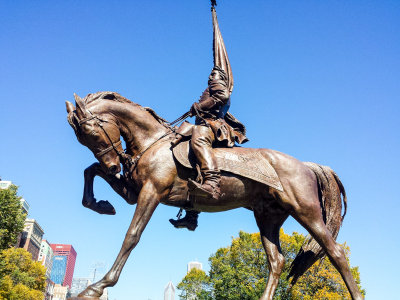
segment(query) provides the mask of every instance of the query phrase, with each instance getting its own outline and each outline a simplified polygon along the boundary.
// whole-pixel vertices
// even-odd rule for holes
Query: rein
[[[177,123],[179,123],[179,122],[184,120],[190,116],[190,111],[189,111],[185,113],[184,114],[174,121],[169,123],[170,126],[172,126]]]
[[[170,129],[168,131],[153,142],[147,147],[136,155],[135,158],[125,153],[122,154],[127,157],[125,158],[120,159],[123,161],[124,167],[126,163],[126,168],[130,174],[131,173],[132,173],[142,155],[155,144],[162,139],[167,136],[173,133],[175,133],[175,129],[171,126],[182,121],[189,117],[191,115],[190,111],[189,111],[185,113],[180,117],[174,121],[167,124],[170,125],[166,128]],[[104,128],[103,129],[105,132]]]
[[[89,111],[92,116],[83,119],[79,121],[79,125],[81,125],[93,119],[97,119],[96,120],[97,125],[101,128],[107,137],[111,144],[110,146],[105,149],[102,150],[95,154],[96,157],[100,157],[113,150],[114,150],[121,158],[124,153],[125,155],[124,151],[118,151],[117,147],[121,145],[121,140],[118,140],[118,141],[114,143],[107,132],[104,128],[102,122],[107,122],[97,117],[99,116],[94,115]]]
[[[89,111],[92,116],[79,120],[79,126],[95,118],[97,124],[103,131],[111,144],[110,146],[106,148],[95,154],[96,157],[100,157],[104,155],[112,150],[114,150],[120,158],[125,170],[127,170],[127,173],[132,173],[136,167],[138,162],[142,155],[160,140],[174,132],[174,131],[170,129],[164,134],[151,143],[151,144],[144,149],[139,152],[133,159],[131,155],[126,153],[126,150],[120,151],[116,148],[122,144],[121,139],[114,143],[107,132],[102,123],[107,121],[102,120],[98,116],[94,115]],[[186,115],[186,114],[180,118],[180,119]],[[176,124],[176,121],[172,122]]]
[[[117,142],[112,144],[112,145],[105,149],[101,151],[94,155],[100,157],[112,150],[114,149],[119,154],[121,153],[117,151],[116,148],[117,147],[120,145],[121,145],[122,142],[120,140]]]
[[[124,152],[124,157],[125,155],[127,159],[125,161],[125,158],[122,158],[124,165],[124,167],[126,162],[126,167],[129,173],[132,173],[133,171],[136,167],[139,160],[143,154],[159,141],[165,137],[169,135],[175,131],[170,130],[158,138],[143,150],[133,158],[129,155],[125,153]]]

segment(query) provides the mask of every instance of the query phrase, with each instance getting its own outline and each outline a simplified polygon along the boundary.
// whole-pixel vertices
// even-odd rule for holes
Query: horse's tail
[[[303,163],[314,172],[317,178],[320,202],[324,221],[333,238],[336,240],[338,233],[347,210],[347,199],[344,187],[336,173],[330,168],[326,166],[323,166],[310,162]],[[294,285],[300,276],[318,260],[324,257],[325,252],[315,239],[310,237],[303,245],[290,267],[288,278],[293,277],[291,284]],[[342,200],[341,195],[343,195],[344,211],[343,216],[341,215],[342,209]]]

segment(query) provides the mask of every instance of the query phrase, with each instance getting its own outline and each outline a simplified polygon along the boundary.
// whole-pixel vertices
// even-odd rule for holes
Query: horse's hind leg
[[[272,300],[276,290],[283,267],[285,263],[285,259],[281,252],[279,237],[279,231],[283,223],[289,215],[286,213],[278,213],[274,212],[274,214],[266,212],[266,209],[258,209],[255,206],[254,213],[260,231],[261,239],[268,259],[269,273],[268,280],[266,288],[260,300]]]
[[[303,206],[300,212],[298,211],[292,216],[303,225],[315,239],[325,251],[332,263],[341,275],[351,295],[352,299],[360,300],[364,299],[358,288],[358,287],[352,275],[346,259],[344,250],[333,238],[322,219],[320,208],[315,206],[311,207],[307,207]]]

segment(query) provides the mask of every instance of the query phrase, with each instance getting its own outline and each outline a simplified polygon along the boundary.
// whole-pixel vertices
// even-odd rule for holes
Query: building
[[[27,201],[23,198],[21,198],[20,201],[22,210],[24,214],[28,215],[29,210],[30,206]]]
[[[54,283],[50,278],[46,278],[46,290],[44,294],[44,300],[52,300],[54,296],[54,291],[55,285]]]
[[[53,257],[52,268],[50,279],[56,284],[64,285],[65,278],[67,265],[67,261],[68,257],[66,256],[60,256],[56,255]]]
[[[75,250],[72,245],[58,244],[50,244],[54,254],[52,269],[50,278],[55,284],[59,284],[65,287],[66,286],[71,287],[77,254]]]
[[[166,286],[164,290],[164,300],[175,300],[175,288],[171,280]]]
[[[32,259],[34,260],[38,260],[42,239],[44,232],[42,228],[40,226],[36,221],[35,219],[26,219],[25,224],[25,226],[20,238],[18,247],[23,248],[32,254]]]
[[[38,259],[42,264],[42,265],[46,267],[46,285],[45,298],[43,299],[47,300],[52,299],[54,291],[54,282],[50,279],[52,267],[53,259],[54,256],[53,251],[50,245],[47,240],[42,240],[41,246]]]
[[[24,213],[27,215],[28,215],[29,207],[30,207],[26,200],[22,198],[20,200],[23,212]],[[13,184],[12,181],[4,181],[0,179],[0,189],[6,189],[10,187]]]
[[[108,294],[108,290],[106,287],[103,291],[103,293],[101,297],[100,296],[100,300],[107,300],[109,299]]]
[[[54,288],[54,292],[53,299],[51,300],[66,300],[67,298],[68,292],[68,288],[66,285],[65,287],[60,285],[61,284],[55,284]]]
[[[0,179],[0,189],[5,189],[9,188],[12,184],[12,182],[10,181],[4,181]]]
[[[187,268],[187,273],[194,269],[201,270],[202,270],[202,263],[201,263],[197,261],[192,261],[188,263]],[[195,290],[187,294],[186,297],[187,300],[196,300],[196,290],[201,287],[197,286],[199,287],[195,287]]]
[[[43,264],[42,265],[46,267],[46,277],[49,278],[51,273],[52,265],[54,254],[54,253],[50,245],[47,240],[42,240],[39,254],[38,261],[39,261]]]
[[[73,278],[72,283],[72,285],[70,291],[71,297],[77,297],[77,295],[88,287],[93,282],[88,278]],[[108,291],[106,287],[103,291],[103,295],[100,298],[100,300],[108,300]]]
[[[86,287],[90,285],[92,283],[90,279],[88,278],[73,278],[71,287],[70,291],[71,293],[71,297],[75,297],[81,292],[86,289]]]
[[[194,269],[202,270],[202,265],[201,263],[196,261],[193,261],[188,263],[187,272],[188,273],[193,269]]]

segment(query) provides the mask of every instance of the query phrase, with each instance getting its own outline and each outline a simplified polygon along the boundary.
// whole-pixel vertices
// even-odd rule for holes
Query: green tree
[[[351,299],[350,295],[341,276],[331,263],[327,257],[326,257],[316,263],[302,276],[299,279],[295,286],[289,291],[287,299],[305,300],[322,299],[330,299],[334,300]],[[365,290],[361,289],[360,278],[358,267],[351,267],[351,271],[362,294],[365,295]],[[350,253],[350,248],[345,244],[343,245],[347,259]]]
[[[238,238],[234,238],[230,246],[218,249],[209,259],[211,267],[209,274],[212,290],[212,299],[221,300],[258,300],[261,296],[266,286],[266,280],[268,276],[268,271],[266,257],[260,238],[259,232],[251,234],[241,231]],[[298,281],[294,287],[290,288],[290,283],[287,278],[291,262],[293,261],[306,238],[304,235],[296,233],[289,235],[285,234],[282,228],[280,235],[282,252],[286,259],[286,261],[274,299],[284,300],[317,299],[351,299],[346,287],[340,275],[330,262],[328,258],[324,258],[312,266]],[[351,271],[361,291],[360,278],[360,275],[357,267],[352,267]],[[348,246],[344,245],[347,257],[350,251]],[[365,290],[361,292],[365,295]]]
[[[265,279],[268,273],[266,262],[266,256],[263,247],[261,243],[259,234],[249,234],[241,231],[238,238],[232,240],[232,244],[228,247],[218,249],[216,253],[209,258],[211,266],[210,275],[213,284],[215,299],[224,299],[228,300],[239,299],[243,300],[258,299],[261,295],[265,287]]]
[[[213,299],[211,293],[211,282],[209,277],[204,271],[200,270],[194,268],[186,275],[178,285],[177,287],[181,292],[180,296],[179,294],[180,299],[184,299],[209,300]]]
[[[39,263],[41,262],[33,261],[30,253],[23,249],[19,248],[9,248],[0,252],[0,300],[42,300],[44,295],[46,277],[45,276],[45,267]]]
[[[0,189],[0,250],[6,249],[11,247],[15,245],[17,241],[18,235],[22,232],[26,215],[22,213],[21,205],[20,201],[21,197],[17,196],[17,192],[18,188],[14,185],[12,185],[7,189]]]

